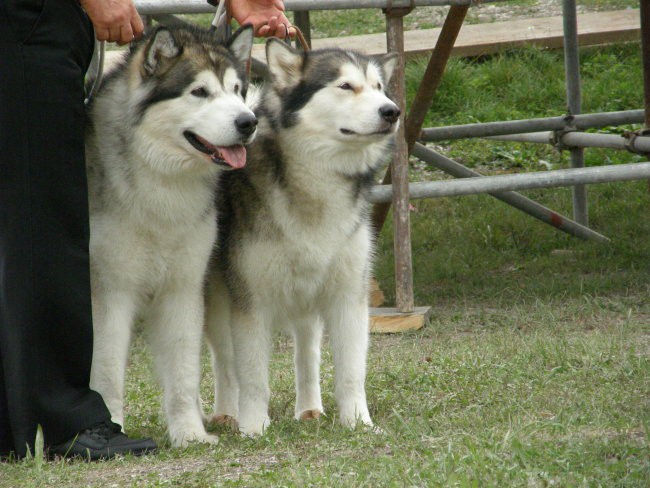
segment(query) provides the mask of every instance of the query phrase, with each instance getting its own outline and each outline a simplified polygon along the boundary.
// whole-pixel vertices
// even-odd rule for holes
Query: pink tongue
[[[220,155],[229,165],[235,169],[238,169],[244,167],[246,163],[246,150],[244,146],[238,145],[235,145],[226,147],[222,146],[218,147]]]

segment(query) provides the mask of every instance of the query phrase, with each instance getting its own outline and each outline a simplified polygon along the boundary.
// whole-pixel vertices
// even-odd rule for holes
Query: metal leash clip
[[[232,34],[230,9],[228,4],[230,0],[223,0],[219,1],[215,0],[206,0],[209,4],[217,7],[216,13],[211,25],[210,30],[215,32],[220,42],[226,42]]]

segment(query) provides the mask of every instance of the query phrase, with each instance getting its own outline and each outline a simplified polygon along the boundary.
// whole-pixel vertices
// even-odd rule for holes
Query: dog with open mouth
[[[213,32],[192,26],[160,26],[134,45],[120,66],[105,78],[88,108],[89,121],[86,138],[90,209],[90,255],[94,337],[91,387],[102,395],[115,422],[123,426],[125,368],[134,324],[142,319],[163,392],[162,403],[172,446],[184,446],[191,441],[216,443],[217,437],[206,433],[199,404],[200,356],[204,315],[204,276],[217,234],[215,199],[217,177],[225,171],[240,170],[247,164],[246,146],[256,137],[257,119],[246,103],[253,28],[244,26],[223,44]]]

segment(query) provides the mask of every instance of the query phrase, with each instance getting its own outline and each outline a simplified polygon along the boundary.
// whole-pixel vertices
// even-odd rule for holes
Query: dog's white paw
[[[219,440],[218,436],[210,434],[204,431],[202,432],[196,432],[182,431],[184,432],[170,433],[170,439],[173,447],[181,448],[185,448],[192,443],[203,443],[213,445],[217,444]]]
[[[258,437],[264,434],[265,430],[270,426],[270,419],[268,416],[260,419],[256,419],[246,420],[240,419],[238,423],[240,433],[248,437]]]
[[[363,427],[370,431],[372,431],[375,427],[369,415],[362,415],[358,416],[347,416],[345,417],[341,416],[340,421],[341,424],[351,429],[354,429],[358,427]]]

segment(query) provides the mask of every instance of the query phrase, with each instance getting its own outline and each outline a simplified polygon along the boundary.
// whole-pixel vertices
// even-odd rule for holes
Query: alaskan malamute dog
[[[268,367],[273,330],[284,329],[294,337],[296,389],[295,419],[316,418],[323,413],[319,381],[320,346],[323,329],[328,333],[335,365],[335,394],[340,420],[345,426],[372,425],[365,397],[366,356],[368,341],[368,289],[372,243],[366,194],[378,171],[392,154],[392,136],[397,127],[400,110],[385,94],[396,61],[392,56],[372,57],[341,50],[325,50],[300,53],[278,40],[270,40],[265,47],[271,79],[262,96],[261,106],[256,111],[260,121],[257,139],[250,149],[247,168],[222,175],[219,195],[219,247],[210,271],[207,312],[208,338],[215,360],[215,420],[235,417],[242,434],[260,435],[269,424],[269,390]],[[231,329],[233,344],[227,341]]]
[[[106,78],[90,105],[87,144],[91,234],[90,247],[94,340],[91,386],[102,395],[115,422],[123,426],[123,396],[127,354],[134,321],[143,319],[163,392],[163,406],[172,446],[182,446],[191,441],[215,442],[217,437],[206,434],[199,405],[200,354],[204,316],[204,273],[216,239],[215,189],[218,175],[224,170],[243,167],[246,161],[245,147],[255,136],[257,120],[244,101],[248,86],[247,70],[253,39],[252,27],[242,28],[224,45],[218,43],[215,34],[192,26],[156,28],[146,39],[133,46],[124,63]]]

